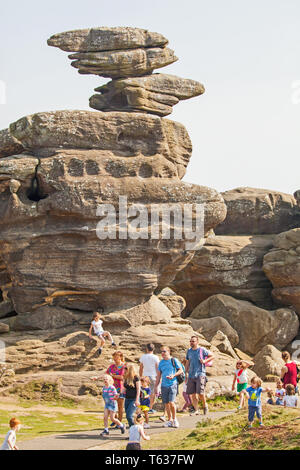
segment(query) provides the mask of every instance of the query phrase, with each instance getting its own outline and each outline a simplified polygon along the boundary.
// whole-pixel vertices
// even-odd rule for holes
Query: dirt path
[[[99,436],[101,429],[97,430],[72,433],[66,433],[44,437],[41,437],[18,443],[20,450],[116,450],[125,445],[127,441],[128,431],[124,436],[120,434],[120,430],[115,430],[111,431],[109,438],[101,439]],[[229,411],[211,412],[205,418],[203,415],[195,417],[180,415],[178,419],[180,424],[180,429],[194,429],[197,423],[207,418],[215,420],[234,413],[234,409]],[[147,430],[147,434],[152,435],[156,435],[161,433],[176,432],[173,428],[164,428],[160,421],[155,419],[151,424],[151,428]]]

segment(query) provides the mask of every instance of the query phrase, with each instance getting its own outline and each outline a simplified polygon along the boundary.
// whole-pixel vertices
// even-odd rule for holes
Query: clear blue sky
[[[65,52],[47,46],[46,41],[51,34],[68,30],[97,26],[129,26],[140,27],[165,34],[180,60],[159,71],[201,81],[206,87],[205,95],[178,104],[169,118],[179,121],[185,125],[191,136],[194,150],[185,181],[213,187],[220,191],[240,186],[260,187],[291,193],[300,188],[300,98],[300,93],[292,100],[293,84],[300,89],[300,0],[187,0],[139,0],[87,0],[83,1],[55,0],[49,2],[16,0],[2,2],[0,15],[0,79],[6,83],[7,103],[0,105],[0,129],[26,114],[57,109],[88,109],[88,99],[93,93],[93,88],[107,80],[92,76],[81,76],[72,68]]]

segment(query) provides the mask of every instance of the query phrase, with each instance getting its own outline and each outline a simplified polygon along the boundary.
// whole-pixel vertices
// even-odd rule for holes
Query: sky
[[[64,109],[89,109],[88,102],[94,88],[109,81],[101,77],[80,75],[71,66],[66,52],[47,46],[47,39],[53,34],[63,31],[100,26],[127,26],[138,27],[161,33],[169,39],[169,47],[175,50],[178,61],[158,71],[196,80],[204,84],[206,91],[202,96],[178,103],[168,118],[182,123],[187,129],[193,142],[193,153],[184,181],[211,187],[221,191],[243,186],[270,189],[292,194],[300,186],[300,0],[184,0],[125,0],[104,1],[100,0],[52,0],[48,3],[35,0],[1,2],[0,18],[0,129],[6,128],[11,123],[25,115],[37,112]]]

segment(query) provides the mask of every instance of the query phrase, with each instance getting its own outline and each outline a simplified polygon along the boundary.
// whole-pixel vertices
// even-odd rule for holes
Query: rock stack
[[[80,74],[91,74],[114,79],[106,85],[96,88],[97,93],[90,98],[90,106],[96,110],[109,111],[144,112],[164,116],[170,114],[174,105],[183,100],[202,94],[204,90],[204,86],[194,80],[184,79],[172,75],[158,74],[152,74],[153,70],[170,64],[178,60],[173,51],[166,47],[168,40],[159,34],[136,28],[96,28],[66,32],[54,35],[48,41],[48,45],[60,48],[65,51],[76,52],[68,56],[72,61],[71,65],[76,68]]]
[[[43,112],[22,118],[0,133],[3,145],[0,162],[0,253],[8,270],[12,284],[9,294],[18,315],[11,326],[16,329],[49,329],[88,323],[92,310],[102,309],[106,314],[117,311],[128,319],[119,328],[139,327],[144,323],[160,325],[172,321],[164,312],[169,311],[153,294],[158,286],[167,286],[179,270],[189,262],[194,253],[186,250],[186,239],[150,237],[150,219],[143,228],[143,236],[134,238],[122,237],[99,239],[96,228],[103,215],[97,214],[98,206],[111,205],[119,215],[121,196],[127,198],[129,219],[134,221],[137,214],[131,211],[130,206],[140,204],[150,212],[151,204],[167,207],[174,204],[181,209],[187,204],[205,204],[205,235],[225,218],[226,210],[223,198],[213,189],[181,182],[191,155],[192,147],[187,131],[181,124],[159,117],[169,113],[174,103],[203,92],[203,87],[195,82],[165,75],[151,75],[154,68],[163,66],[176,60],[173,52],[166,48],[167,41],[162,35],[134,28],[97,28],[58,34],[49,39],[48,44],[72,52],[73,65],[82,73],[93,73],[114,78],[107,86],[108,91],[99,95],[107,98],[98,106],[106,112],[72,111]],[[116,220],[116,232],[121,233],[121,222]],[[189,335],[192,330],[186,323],[184,327]],[[174,222],[170,221],[169,229],[174,232]],[[160,316],[158,302],[162,311]]]

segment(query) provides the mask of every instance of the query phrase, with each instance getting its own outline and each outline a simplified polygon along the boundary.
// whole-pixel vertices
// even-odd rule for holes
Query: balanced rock
[[[274,288],[272,294],[275,300],[280,304],[292,306],[296,309],[299,316],[300,314],[300,228],[295,228],[295,229],[278,234],[274,241],[274,248],[269,251],[264,257],[263,266],[263,270],[272,283]]]
[[[282,367],[284,366],[284,362],[281,357],[281,352],[277,348],[272,345],[265,345],[263,349],[256,354],[253,360],[254,362],[254,366],[252,369],[257,375],[259,377],[264,380],[268,374],[269,375],[276,376],[280,378],[281,372]]]
[[[252,236],[209,236],[201,249],[197,250],[191,262],[181,271],[177,275],[171,286],[177,293],[186,299],[187,307],[187,312],[191,312],[198,304],[212,295],[222,293],[243,300],[248,300],[263,308],[272,308],[271,285],[262,268],[263,257],[273,246],[274,235],[254,235]]]
[[[250,235],[275,234],[300,226],[300,213],[295,197],[291,195],[269,190],[245,187],[228,190],[222,194],[227,207],[227,216],[223,223],[218,226],[215,232],[219,235]]]
[[[115,80],[95,89],[98,93],[94,95],[90,98],[90,107],[103,111],[125,111],[144,112],[156,114],[160,116],[165,116],[171,113],[173,106],[181,100],[185,100],[204,93],[204,87],[200,83],[193,80],[185,79],[171,75],[161,74],[155,74],[147,76]]]
[[[297,315],[293,310],[286,308],[270,311],[259,308],[246,301],[237,300],[231,297],[225,295],[219,294],[210,297],[198,305],[192,312],[191,317],[197,319],[212,318],[218,316],[225,318],[239,336],[238,348],[249,354],[255,354],[266,345],[273,344],[276,348],[281,349],[285,347],[294,339],[298,332],[299,326],[299,321]]]
[[[81,52],[117,50],[156,47],[164,47],[169,42],[163,35],[143,29],[128,27],[98,27],[88,29],[74,30],[56,34],[50,37],[47,42],[49,46],[57,47],[64,51],[71,52]]]

